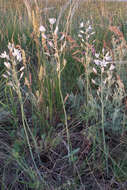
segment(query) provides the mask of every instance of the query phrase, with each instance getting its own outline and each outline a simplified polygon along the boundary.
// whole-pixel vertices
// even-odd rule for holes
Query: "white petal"
[[[83,28],[84,27],[84,23],[82,21],[80,24],[80,28]]]
[[[100,53],[99,55],[99,53],[95,53],[95,57],[98,58],[99,58]]]
[[[90,25],[89,24],[88,30],[91,31],[92,30],[92,26]]]
[[[50,41],[48,41],[48,44],[51,45],[49,46],[53,48],[54,46],[52,42]]]
[[[107,63],[104,59],[102,62],[101,60],[101,65],[102,67],[106,67],[108,63],[108,61]]]
[[[41,32],[45,32],[46,30],[44,26],[42,24],[39,28],[40,33]]]
[[[84,31],[82,30],[78,31],[83,34],[84,34]]]
[[[107,61],[111,61],[112,60],[111,56],[106,56],[105,59]]]
[[[8,79],[8,76],[4,74],[2,76],[7,79]]]
[[[25,69],[25,68],[26,67],[22,66],[19,71],[21,72],[21,71]]]
[[[106,78],[103,82],[105,85],[107,81],[107,80]]]
[[[19,79],[20,81],[22,77],[23,77],[24,73],[22,72]]]
[[[7,72],[7,73],[10,77],[11,73],[8,71]]]
[[[97,70],[93,67],[93,71],[96,75],[97,74]]]
[[[95,84],[96,84],[95,80],[91,79],[92,83]]]
[[[15,48],[14,49],[12,53],[13,56],[17,58],[16,59],[20,62],[22,61],[22,58],[20,50],[19,50]]]
[[[92,31],[92,26],[90,24],[89,26],[86,30],[86,34],[87,33]]]
[[[93,32],[89,35],[94,35],[96,33],[94,32]]]
[[[22,57],[20,53],[18,56],[17,54],[17,59],[20,63],[22,61]]]
[[[21,52],[17,49],[15,47],[12,53],[13,56],[15,57],[19,55],[20,53]]]
[[[115,67],[112,63],[109,69],[111,71],[115,69]]]
[[[3,52],[0,56],[1,58],[5,58],[9,60],[9,56],[7,54],[5,50],[4,53]]]
[[[105,57],[109,56],[109,52],[107,52],[105,56]]]
[[[80,34],[78,34],[79,39],[80,38],[82,38],[84,37]]]
[[[54,18],[49,18],[49,22],[52,26],[56,21],[56,19]]]
[[[101,63],[101,61],[99,60],[94,60],[94,62],[96,65],[100,65]]]
[[[8,70],[9,69],[11,68],[11,64],[8,62],[4,62],[4,64]]]
[[[60,39],[60,41],[64,39],[65,35],[63,34]]]
[[[11,44],[9,41],[8,45],[8,49],[11,51],[13,51],[14,47],[14,44]]]

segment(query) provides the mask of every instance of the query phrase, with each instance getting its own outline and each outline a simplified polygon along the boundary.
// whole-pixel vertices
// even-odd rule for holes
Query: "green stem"
[[[68,149],[68,153],[69,161],[71,161],[70,156],[70,138],[68,126],[67,117],[65,106],[63,97],[61,89],[61,71],[58,71],[59,86],[59,90],[62,103],[64,114],[65,121],[64,119],[65,123],[67,136]]]
[[[19,83],[20,85],[20,83],[18,79],[17,72],[15,64],[12,63],[13,69],[13,79],[15,83],[15,86],[17,94],[19,99],[21,111],[23,126],[26,137],[27,142],[29,149],[32,160],[36,170],[39,176],[41,181],[42,181],[42,177],[39,171],[35,162],[34,157],[32,151],[32,150],[29,139],[27,131],[27,127],[29,131],[33,139],[34,139],[33,135],[30,129],[29,128],[24,112],[24,110],[22,96],[20,89]],[[35,140],[34,141],[35,143]]]
[[[107,173],[108,176],[108,160],[107,151],[105,137],[104,122],[104,102],[103,98],[104,100],[103,93],[103,73],[101,68],[101,119],[102,117],[101,122],[102,129],[103,141],[104,150],[105,158]]]

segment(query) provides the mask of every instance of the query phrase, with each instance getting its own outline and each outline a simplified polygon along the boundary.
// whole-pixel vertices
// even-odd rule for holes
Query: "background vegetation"
[[[1,75],[0,82],[0,190],[18,190],[22,189],[27,190],[80,190],[110,190],[127,189],[127,98],[127,65],[126,61],[127,55],[127,2],[90,1],[72,0],[69,1],[63,0],[0,0],[0,66],[0,71]]]

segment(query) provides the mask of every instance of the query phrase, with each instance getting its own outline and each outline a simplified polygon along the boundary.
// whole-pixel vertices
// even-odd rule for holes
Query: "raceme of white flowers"
[[[50,24],[50,25],[54,25],[56,21],[56,18],[50,18],[48,19]],[[46,28],[42,25],[39,27],[39,31],[43,33],[46,32]]]
[[[14,89],[15,89],[20,86],[20,82],[19,82],[22,78],[24,74],[23,70],[26,68],[24,66],[20,67],[21,68],[17,71],[16,67],[22,60],[22,55],[20,50],[16,48],[14,44],[11,44],[9,41],[8,48],[9,52],[8,55],[6,51],[3,52],[5,53],[1,53],[0,58],[5,59],[4,64],[6,68],[6,72],[7,73],[3,74],[3,77],[9,80],[8,85],[12,86],[13,88]],[[15,80],[17,79],[18,81],[16,82]],[[18,79],[17,77],[18,75]]]
[[[95,53],[95,57],[97,58],[94,59],[94,63],[98,66],[105,67],[112,61],[112,59],[109,52],[108,51],[105,55],[104,53],[104,49],[101,51],[103,52],[103,56],[101,55],[99,54],[101,53]],[[114,70],[115,68],[115,67],[112,63],[109,69],[110,70]]]
[[[80,28],[79,32],[78,37],[82,39],[82,42],[84,40],[83,37],[84,34],[86,34],[86,40],[88,40],[91,36],[95,34],[95,32],[93,30],[92,24],[91,26],[89,19],[84,25],[84,22],[81,22],[79,28]]]

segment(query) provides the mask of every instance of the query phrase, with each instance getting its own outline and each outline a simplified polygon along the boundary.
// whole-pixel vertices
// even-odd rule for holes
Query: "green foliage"
[[[40,8],[42,2],[38,5],[36,0],[34,5],[28,3],[30,10],[27,15],[26,8],[21,1],[21,7],[13,6],[8,4],[8,9],[3,9],[0,14],[2,18],[0,21],[1,26],[0,33],[0,47],[1,63],[0,67],[1,71],[0,88],[0,175],[1,180],[0,184],[3,189],[42,189],[47,190],[52,188],[61,189],[78,189],[83,188],[87,180],[89,181],[85,188],[97,189],[99,185],[91,184],[89,180],[95,178],[100,182],[99,174],[104,180],[108,177],[119,182],[125,182],[127,177],[126,172],[127,167],[126,154],[120,153],[120,141],[114,142],[114,135],[119,139],[125,135],[127,130],[126,122],[127,120],[126,111],[127,107],[126,92],[127,88],[126,71],[127,46],[126,43],[127,38],[126,31],[127,30],[125,17],[119,6],[116,12],[103,12],[101,8],[108,11],[109,7],[105,4],[97,3],[86,4],[87,8],[82,10],[82,5],[76,7],[76,1],[72,0],[68,5],[58,9],[52,9],[48,14],[48,9],[44,10]],[[53,25],[48,21],[50,17],[61,18]],[[46,29],[44,33],[38,30],[40,25],[44,25]],[[13,50],[7,48],[8,42],[14,43]],[[20,54],[22,54],[22,62],[17,59]],[[58,30],[55,34],[54,30],[58,23]],[[118,148],[119,156],[114,152]],[[9,58],[5,57],[5,50]],[[112,56],[112,60],[105,60]],[[19,55],[14,55],[17,50]],[[80,22],[85,23],[82,27]],[[12,171],[12,178],[9,177]],[[27,16],[31,14],[31,19]],[[77,12],[80,6],[80,12]],[[126,152],[125,148],[121,150]],[[7,85],[11,82],[11,86]],[[120,35],[122,31],[123,36]]]

